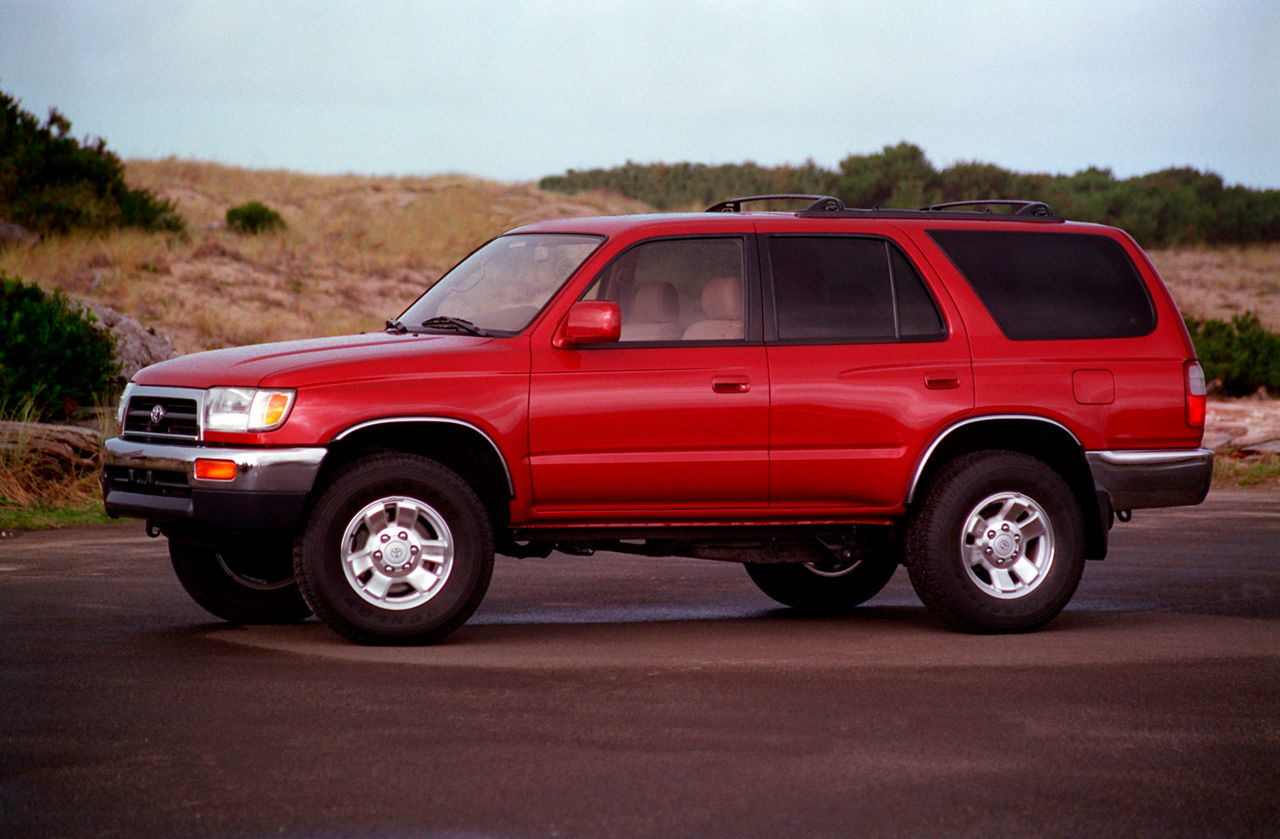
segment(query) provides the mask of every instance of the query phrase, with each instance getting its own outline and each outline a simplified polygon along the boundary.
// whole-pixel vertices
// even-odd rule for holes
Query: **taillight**
[[[1203,370],[1198,362],[1192,361],[1185,364],[1186,410],[1186,421],[1189,426],[1195,428],[1203,428],[1206,422],[1207,400],[1206,384]]]

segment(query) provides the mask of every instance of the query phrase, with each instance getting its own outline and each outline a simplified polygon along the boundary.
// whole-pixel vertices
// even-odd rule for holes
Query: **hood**
[[[461,363],[464,358],[489,355],[485,346],[495,343],[493,338],[444,334],[404,334],[369,333],[255,345],[194,353],[147,367],[137,373],[133,380],[139,384],[157,386],[203,388],[215,386],[304,387],[309,384],[394,377],[428,369],[470,369],[475,363]]]

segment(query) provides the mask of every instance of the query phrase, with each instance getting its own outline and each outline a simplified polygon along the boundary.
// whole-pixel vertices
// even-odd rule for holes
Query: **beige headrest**
[[[736,277],[719,277],[710,280],[704,288],[701,299],[701,305],[707,319],[715,320],[741,320],[743,307],[742,280]]]
[[[664,282],[655,282],[642,285],[636,290],[633,309],[633,319],[638,322],[654,323],[677,322],[679,312],[678,293],[672,284]]]

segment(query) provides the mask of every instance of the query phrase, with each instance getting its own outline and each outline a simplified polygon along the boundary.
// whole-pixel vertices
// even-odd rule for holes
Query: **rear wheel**
[[[317,615],[342,636],[364,643],[430,643],[461,627],[478,606],[488,586],[493,564],[493,536],[488,516],[476,494],[458,475],[437,462],[415,455],[389,452],[358,460],[335,472],[322,491],[295,546],[294,567],[305,596]]]
[[[1015,452],[980,452],[960,458],[943,469],[933,481],[908,526],[907,564],[914,589],[929,610],[954,628],[975,632],[1014,632],[1035,629],[1055,617],[1072,597],[1083,572],[1083,520],[1077,501],[1064,480],[1043,461]]]
[[[298,622],[312,614],[300,592],[294,576],[289,544],[270,540],[260,542],[244,541],[218,548],[170,541],[169,548],[171,562],[179,581],[190,596],[201,606],[214,615],[232,623],[253,624],[274,624]]]
[[[808,561],[777,563],[745,563],[745,570],[761,591],[780,603],[802,611],[826,613],[847,611],[869,600],[886,586],[899,564],[899,552],[887,543],[874,553],[860,552],[849,555],[845,552],[836,555],[824,544],[816,540],[805,550],[814,558]]]

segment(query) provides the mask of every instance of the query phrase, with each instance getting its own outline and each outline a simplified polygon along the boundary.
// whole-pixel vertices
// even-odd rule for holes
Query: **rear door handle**
[[[924,381],[927,388],[932,389],[954,389],[959,388],[960,384],[958,372],[953,370],[931,370],[924,373]]]
[[[750,389],[750,381],[744,378],[716,377],[712,381],[713,392],[730,394],[733,393],[747,393]]]

